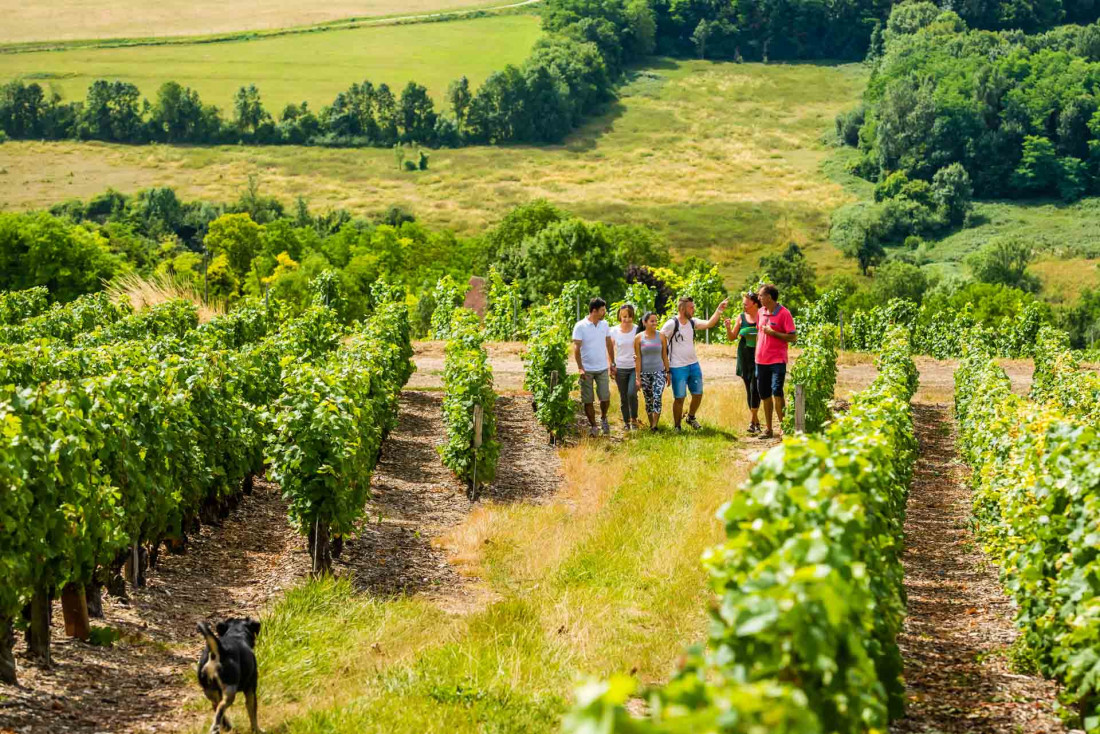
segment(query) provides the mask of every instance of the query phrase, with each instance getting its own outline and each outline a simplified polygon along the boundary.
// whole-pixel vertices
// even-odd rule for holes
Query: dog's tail
[[[214,660],[218,660],[220,651],[218,639],[206,621],[197,623],[196,631],[204,637],[211,656]]]

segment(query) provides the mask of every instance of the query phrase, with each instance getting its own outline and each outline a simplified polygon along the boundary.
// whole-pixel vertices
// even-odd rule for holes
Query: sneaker
[[[754,434],[759,433],[761,429],[760,425],[755,423],[750,423],[750,426],[748,428],[748,434]]]
[[[589,429],[589,437],[599,437],[599,432],[596,426],[592,425]]]
[[[698,430],[702,428],[701,424],[696,420],[695,416],[689,415],[686,420],[687,424],[694,429]]]
[[[602,431],[605,436],[610,436],[611,432],[610,425],[607,419],[603,419],[601,425]]]
[[[775,438],[774,434],[771,430],[767,430],[763,432],[757,437],[761,440],[769,440]]]
[[[682,433],[682,428],[680,425],[676,425],[675,427],[674,425],[674,431],[677,433]]]

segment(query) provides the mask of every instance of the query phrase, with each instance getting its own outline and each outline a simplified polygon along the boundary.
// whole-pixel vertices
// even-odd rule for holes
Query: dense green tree
[[[842,209],[834,214],[830,234],[831,241],[845,256],[856,260],[861,272],[865,275],[885,258],[885,252],[881,236],[881,212],[871,207],[854,206]]]
[[[920,304],[925,293],[929,286],[928,280],[921,268],[911,263],[893,259],[881,264],[874,272],[874,293],[877,300],[883,303],[895,298],[905,299]]]
[[[97,80],[90,86],[79,121],[79,130],[82,137],[100,140],[123,142],[142,142],[144,128],[145,130],[140,94],[136,86],[127,82]]]
[[[466,76],[462,76],[457,80],[453,81],[448,88],[447,97],[459,128],[465,125],[467,115],[472,99],[472,94],[470,88],[469,82]]]
[[[241,135],[248,136],[256,134],[264,124],[271,121],[270,114],[264,109],[259,91],[255,85],[241,86],[234,96],[234,104],[235,124],[238,131]]]
[[[564,285],[571,281],[586,280],[594,293],[620,293],[625,286],[623,266],[602,225],[588,223],[578,219],[567,219],[551,225],[524,241],[522,246],[523,286],[526,298],[532,302],[560,294]]]
[[[261,226],[257,224],[246,214],[226,214],[211,222],[204,242],[209,252],[216,256],[224,254],[228,266],[238,279],[245,277],[250,271],[253,258],[262,251]]]
[[[97,232],[44,213],[0,214],[0,290],[20,290],[37,286],[47,286],[54,301],[67,302],[83,294],[100,290],[103,282],[113,276],[120,266],[119,260],[110,253],[107,240]]]
[[[192,142],[209,142],[219,136],[221,124],[217,109],[211,106],[204,107],[197,91],[183,86],[176,82],[170,81],[162,84],[157,93],[157,98],[150,111],[149,124],[152,138],[169,143]]]
[[[384,145],[392,145],[399,141],[399,133],[400,117],[397,102],[392,92],[387,84],[383,83],[378,86],[374,97],[379,140]]]
[[[425,87],[410,81],[402,93],[400,101],[400,110],[403,132],[403,139],[407,142],[417,142],[426,143],[431,141],[437,118],[434,108],[434,104]]]

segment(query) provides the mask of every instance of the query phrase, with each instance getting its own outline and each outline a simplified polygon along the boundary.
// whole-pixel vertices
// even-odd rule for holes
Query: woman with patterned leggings
[[[662,406],[662,397],[664,388],[668,381],[669,367],[667,338],[657,330],[658,318],[655,313],[647,312],[643,318],[642,323],[644,330],[635,337],[635,350],[637,369],[637,381],[639,389],[643,392],[651,430],[657,432]]]

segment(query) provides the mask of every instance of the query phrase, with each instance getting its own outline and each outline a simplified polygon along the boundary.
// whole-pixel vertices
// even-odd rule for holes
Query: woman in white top
[[[638,428],[638,394],[636,380],[636,361],[634,343],[637,330],[635,324],[635,310],[632,304],[624,304],[618,311],[619,326],[611,329],[610,335],[614,344],[615,379],[620,395],[621,409],[625,430],[629,432]]]

